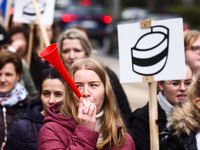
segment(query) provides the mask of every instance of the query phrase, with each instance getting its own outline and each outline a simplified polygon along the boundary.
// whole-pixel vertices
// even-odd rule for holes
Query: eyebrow
[[[53,93],[65,93],[62,91],[56,91]]]
[[[50,90],[44,89],[43,88],[42,92],[52,92]],[[53,91],[56,92],[64,92],[61,90],[55,90],[57,91]]]
[[[192,79],[186,79],[182,81],[190,81],[191,80],[192,82]],[[172,80],[170,81],[175,81],[180,82],[182,80]]]
[[[99,81],[89,81],[89,83],[96,83],[96,82],[100,83],[102,81],[97,80]],[[84,82],[75,82],[75,84],[82,84]]]

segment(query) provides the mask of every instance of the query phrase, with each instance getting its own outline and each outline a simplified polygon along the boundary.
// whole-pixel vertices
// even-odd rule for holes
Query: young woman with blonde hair
[[[79,59],[87,58],[92,57],[92,47],[89,39],[83,29],[71,28],[66,30],[59,35],[57,43],[58,43],[58,51],[61,59],[63,63],[67,70],[68,70],[75,61]],[[129,119],[131,114],[131,108],[128,101],[127,97],[121,84],[119,81],[118,77],[115,73],[110,67],[106,66],[105,65],[105,69],[109,77],[114,93],[116,97],[116,101],[119,107],[124,122],[127,128],[130,128],[130,123]]]
[[[92,149],[113,149],[125,150],[129,149],[134,150],[135,146],[131,136],[127,133],[118,108],[115,101],[115,97],[111,86],[109,78],[107,74],[103,65],[99,61],[89,58],[85,59],[80,59],[73,63],[69,71],[70,76],[71,75],[72,79],[83,96],[80,100],[68,86],[67,91],[66,98],[63,103],[58,103],[54,105],[47,109],[47,115],[44,121],[44,125],[41,129],[39,133],[38,142],[38,150],[51,149],[57,149],[55,148],[64,149],[85,149],[83,148]],[[87,101],[83,104],[83,98]]]
[[[188,98],[189,100],[187,102],[183,103],[179,106],[175,107],[173,111],[171,116],[168,118],[169,122],[167,125],[168,129],[164,132],[161,134],[165,135],[161,142],[162,148],[162,150],[199,150],[200,148],[200,69],[197,74],[197,77],[194,84],[192,84],[190,89],[188,91]]]

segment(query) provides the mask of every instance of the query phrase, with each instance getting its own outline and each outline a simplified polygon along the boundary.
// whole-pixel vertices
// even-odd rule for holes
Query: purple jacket
[[[59,102],[47,108],[47,114],[44,120],[44,124],[40,130],[38,137],[37,145],[37,149],[39,150],[64,149],[62,150],[70,149],[74,149],[79,150],[87,148],[87,150],[93,150],[97,149],[96,146],[99,134],[98,132],[82,126],[77,124],[73,118],[74,117],[63,117],[60,112],[59,114],[59,109],[61,105],[61,102]],[[129,134],[128,133],[128,138],[126,144],[122,145],[119,149],[120,150],[135,150],[135,145],[133,140]],[[114,146],[112,149],[115,150]]]

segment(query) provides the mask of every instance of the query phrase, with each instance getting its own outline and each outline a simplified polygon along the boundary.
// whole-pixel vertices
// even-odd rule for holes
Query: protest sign
[[[182,18],[178,18],[174,19],[155,21],[147,20],[143,22],[137,23],[122,24],[118,26],[119,55],[120,69],[120,81],[125,83],[128,82],[143,82],[148,83],[149,97],[149,119],[150,141],[150,146],[151,150],[159,150],[158,124],[157,126],[156,122],[158,119],[157,94],[157,81],[166,80],[185,79],[185,58],[184,51],[183,28],[183,23]]]
[[[183,29],[183,23],[182,18],[177,18],[175,19],[164,20],[156,21],[152,21],[152,26],[149,28],[141,28],[139,23],[134,23],[124,24],[118,25],[119,52],[120,74],[120,80],[122,83],[133,82],[142,82],[143,76],[153,76],[156,81],[162,80],[185,79],[185,57],[184,52]]]
[[[14,7],[15,5],[15,10],[18,10],[16,11],[15,11],[13,19],[14,22],[17,22],[30,24],[31,21],[35,21],[33,22],[38,23],[38,19],[36,13],[32,0],[15,0]],[[38,0],[37,3],[38,8],[40,13],[42,17],[43,23],[47,25],[52,25],[53,23],[54,16],[55,4],[55,0],[49,0],[51,1],[45,0]]]

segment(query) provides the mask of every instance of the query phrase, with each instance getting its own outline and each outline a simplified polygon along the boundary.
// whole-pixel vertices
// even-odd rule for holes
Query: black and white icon
[[[36,16],[37,18],[36,13],[32,2],[28,2],[30,3],[25,4],[22,10],[22,11],[24,18],[28,19],[29,20],[36,20]],[[41,15],[45,12],[46,3],[43,1],[37,1],[38,8]]]
[[[119,52],[120,83],[143,82],[144,76],[153,76],[155,81],[183,79],[185,79],[185,59],[183,27],[183,18],[176,18],[174,19],[169,19],[153,21],[151,22],[151,26],[146,28],[142,28],[140,22],[136,23],[119,24],[118,26]]]
[[[151,31],[141,36],[137,41],[134,47],[131,48],[132,68],[133,71],[137,74],[147,76],[154,75],[162,71],[164,68],[166,64],[168,59],[169,39],[169,30],[167,27],[160,25],[156,25],[158,26],[153,26],[151,27]]]

